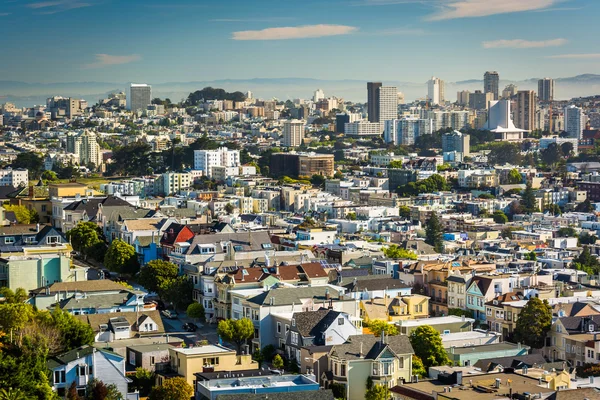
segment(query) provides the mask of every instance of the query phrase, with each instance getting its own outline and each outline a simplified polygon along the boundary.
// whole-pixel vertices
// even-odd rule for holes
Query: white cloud
[[[535,48],[554,47],[561,46],[569,42],[568,40],[561,38],[556,38],[558,39],[553,39],[537,41],[524,40],[522,39],[505,40],[483,41],[482,44],[483,48],[489,49],[498,48],[507,48],[520,49]]]
[[[0,17],[5,16],[12,15],[9,13],[0,13]]]
[[[440,1],[441,10],[425,19],[432,21],[460,18],[480,17],[498,14],[539,10],[544,9],[556,4],[562,0],[446,0]]]
[[[322,24],[318,25],[310,25],[294,27],[285,27],[269,28],[261,30],[254,30],[233,32],[232,39],[235,40],[278,40],[291,39],[314,38],[339,35],[344,35],[352,33],[358,30],[356,27],[340,25],[331,25]]]
[[[95,54],[96,59],[97,60],[93,63],[85,65],[86,68],[100,68],[108,66],[125,64],[141,60],[141,56],[136,54],[130,55],[126,55],[122,56],[105,54]]]
[[[600,59],[600,53],[586,53],[582,54],[568,54],[556,55],[548,56],[545,58],[558,59]]]
[[[46,10],[41,13],[43,14],[52,14],[64,11],[86,7],[92,6],[93,3],[76,0],[58,0],[52,1],[46,1],[30,3],[26,5],[26,7],[37,10]]]

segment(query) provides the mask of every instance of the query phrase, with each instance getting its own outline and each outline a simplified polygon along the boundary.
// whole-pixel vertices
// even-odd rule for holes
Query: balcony
[[[440,304],[447,305],[447,298],[439,297],[431,297],[430,299],[430,303],[436,304]]]

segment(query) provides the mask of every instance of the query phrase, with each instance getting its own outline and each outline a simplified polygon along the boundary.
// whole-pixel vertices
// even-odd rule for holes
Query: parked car
[[[176,311],[174,310],[163,310],[162,312],[163,316],[164,316],[169,319],[177,319],[178,315]]]
[[[195,324],[191,323],[186,323],[182,325],[182,327],[185,331],[190,332],[194,332],[197,330],[197,326]]]

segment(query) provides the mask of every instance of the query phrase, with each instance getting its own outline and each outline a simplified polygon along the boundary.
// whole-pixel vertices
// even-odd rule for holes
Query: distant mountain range
[[[298,98],[309,99],[317,88],[322,88],[327,96],[334,95],[352,101],[366,101],[366,80],[325,80],[306,78],[254,78],[252,79],[226,79],[207,81],[152,83],[154,97],[169,98],[174,102],[184,99],[191,92],[209,86],[222,88],[228,91],[252,91],[257,98],[277,98],[282,100]],[[29,83],[16,81],[0,81],[0,103],[7,101],[12,102],[19,106],[31,106],[37,104],[45,104],[46,98],[56,95],[83,98],[92,105],[112,92],[125,90],[127,83],[104,82]],[[600,94],[600,74],[584,74],[572,77],[556,78],[556,99],[563,99]],[[385,85],[396,86],[403,92],[407,101],[423,98],[427,93],[426,83],[386,80]],[[482,89],[482,80],[473,79],[446,83],[445,91],[447,100],[455,101],[457,91],[466,90],[474,91]],[[501,89],[510,83],[517,85],[519,89],[537,90],[537,77],[520,81],[500,80]]]

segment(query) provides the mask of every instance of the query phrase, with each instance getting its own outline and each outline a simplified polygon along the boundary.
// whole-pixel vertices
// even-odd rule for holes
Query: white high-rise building
[[[321,89],[317,89],[314,93],[313,98],[313,102],[315,102],[315,103],[325,98],[324,91]]]
[[[304,122],[300,120],[289,120],[284,122],[283,127],[283,140],[282,145],[286,147],[297,147],[302,145],[304,137]]]
[[[194,150],[194,169],[197,170],[203,171],[204,175],[208,176],[212,176],[212,167],[218,166],[229,167],[240,167],[240,154],[239,150],[230,150],[226,147],[222,147],[215,150]]]
[[[0,169],[0,186],[12,186],[16,188],[23,187],[27,187],[29,182],[28,177],[28,169],[13,169],[9,167],[5,169]]]
[[[398,118],[398,92],[397,87],[387,86],[381,86],[379,89],[379,122],[383,124],[386,121],[396,119]]]
[[[445,87],[444,81],[440,79],[433,76],[427,83],[428,85],[428,95],[427,97],[431,105],[436,105],[444,102],[444,85]]]
[[[564,108],[564,129],[569,135],[569,137],[574,138],[581,139],[586,122],[586,118],[581,108],[572,105]]]
[[[433,133],[433,121],[430,119],[421,119],[412,117],[399,119],[385,121],[384,140],[387,143],[392,143],[396,145],[413,145],[417,137],[423,135]]]
[[[135,111],[140,110],[145,110],[148,105],[151,104],[152,94],[151,86],[146,84],[139,84],[131,83],[128,89],[126,98],[127,110]]]
[[[86,166],[84,165],[93,164],[99,167],[102,163],[102,158],[99,145],[97,142],[97,138],[95,133],[88,131],[82,131],[80,132],[67,134],[67,152],[75,154],[79,160],[79,165]]]

